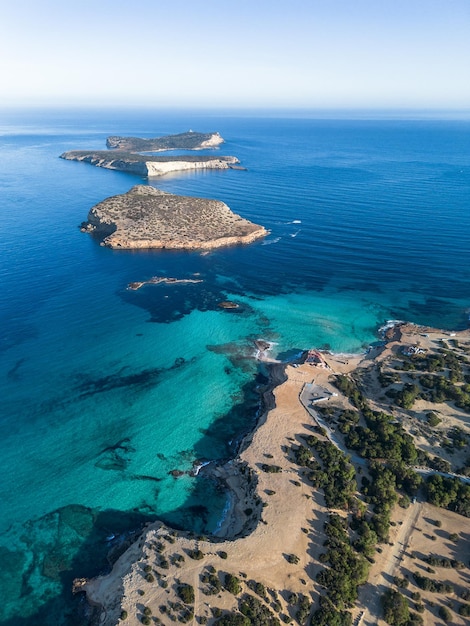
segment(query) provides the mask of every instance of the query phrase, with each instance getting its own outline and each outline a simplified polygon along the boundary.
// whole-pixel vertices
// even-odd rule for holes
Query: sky
[[[90,106],[302,108],[470,109],[470,0],[164,0],[77,0],[0,0],[0,106]]]

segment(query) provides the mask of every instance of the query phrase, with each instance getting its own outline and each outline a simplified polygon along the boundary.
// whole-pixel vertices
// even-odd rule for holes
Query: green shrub
[[[223,551],[219,551],[218,554],[219,557],[223,559],[227,559],[228,557],[228,556],[227,552]]]
[[[122,620],[126,620],[128,616],[128,614],[126,610],[122,610],[120,615],[120,619]]]
[[[438,614],[441,619],[446,622],[450,621],[452,618],[452,614],[446,606],[441,605],[438,610]]]
[[[177,595],[184,603],[189,604],[193,604],[195,599],[194,588],[189,584],[180,584],[177,588]]]
[[[262,464],[261,467],[262,471],[266,472],[267,473],[279,473],[283,470],[280,466],[274,465]]]
[[[197,549],[193,549],[195,550],[189,550],[188,552],[188,556],[194,560],[199,560],[203,559],[204,555],[204,554],[201,550]]]
[[[441,421],[441,420],[437,415],[435,412],[428,412],[426,416],[427,421],[430,427],[436,427]]]
[[[396,591],[388,589],[382,597],[382,602],[384,617],[385,621],[392,626],[408,626],[408,622],[410,617],[408,602],[403,595]]]
[[[289,563],[294,564],[298,564],[300,559],[299,558],[297,555],[293,554],[288,554],[287,556],[286,554],[286,559]]]
[[[229,573],[226,573],[225,578],[224,585],[225,589],[234,595],[238,595],[242,590],[242,588],[239,579],[235,576]]]

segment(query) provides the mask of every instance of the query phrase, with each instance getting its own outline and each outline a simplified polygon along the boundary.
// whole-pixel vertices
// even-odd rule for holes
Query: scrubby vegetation
[[[326,594],[331,604],[331,610],[339,613],[346,608],[353,606],[358,594],[358,586],[366,582],[369,569],[369,565],[366,559],[355,551],[350,542],[348,531],[347,521],[337,514],[331,514],[325,528],[327,552],[322,561],[327,563],[329,567],[321,571],[317,577],[317,582],[326,590]],[[318,618],[320,620],[321,615],[315,615],[314,624]],[[324,609],[330,605],[326,602]]]
[[[239,579],[234,575],[227,573],[225,576],[224,585],[225,589],[234,595],[238,595],[242,590],[241,584]]]
[[[180,584],[177,588],[177,595],[184,603],[189,604],[193,604],[195,599],[194,588],[189,584]]]
[[[408,626],[410,622],[410,613],[407,599],[400,593],[394,590],[388,589],[382,597],[383,612],[385,621],[392,626]]]
[[[423,590],[432,592],[437,593],[444,593],[449,594],[454,592],[453,586],[447,583],[443,583],[439,581],[436,581],[428,577],[424,576],[417,571],[413,573],[413,577],[418,587]]]
[[[443,477],[437,474],[429,477],[426,482],[426,492],[428,500],[433,504],[437,506],[449,509],[470,518],[470,485],[463,483],[458,478]]]
[[[240,612],[249,620],[248,625],[259,626],[279,626],[280,624],[279,620],[265,604],[253,596],[246,594],[243,597],[240,603]]]
[[[298,464],[311,470],[309,477],[314,485],[324,490],[327,505],[332,508],[348,508],[351,499],[357,488],[354,469],[346,455],[329,441],[323,441],[311,435],[306,442],[308,447],[301,445],[293,450],[295,460]],[[322,468],[313,457],[313,449],[317,453],[322,462]]]
[[[190,549],[192,550],[188,550],[188,556],[194,560],[200,560],[204,557],[204,553],[199,549]]]

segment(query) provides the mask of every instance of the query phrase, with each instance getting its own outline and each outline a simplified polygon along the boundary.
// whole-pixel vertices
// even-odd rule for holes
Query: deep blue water
[[[0,115],[0,372],[2,407],[0,421],[0,591],[1,624],[73,624],[68,603],[70,580],[76,575],[93,575],[104,561],[107,534],[125,532],[156,516],[202,533],[214,530],[225,506],[225,495],[206,479],[169,476],[171,469],[189,470],[195,460],[227,458],[233,451],[233,440],[256,419],[257,402],[253,340],[261,337],[275,342],[274,357],[316,345],[338,351],[358,351],[376,338],[377,329],[386,319],[397,318],[452,329],[467,327],[470,278],[470,125],[469,121],[339,120],[185,112],[64,112],[6,113]],[[59,159],[63,150],[103,148],[108,134],[151,136],[189,130],[219,131],[227,141],[218,152],[237,156],[248,171],[206,171],[167,176],[149,182],[169,192],[221,199],[236,212],[271,229],[265,241],[208,253],[121,252],[104,249],[77,228],[93,204],[142,182],[138,177]],[[158,274],[183,278],[198,273],[204,282],[198,284],[148,286],[136,292],[125,290],[128,283]],[[232,298],[242,305],[235,313],[220,310],[219,301]]]

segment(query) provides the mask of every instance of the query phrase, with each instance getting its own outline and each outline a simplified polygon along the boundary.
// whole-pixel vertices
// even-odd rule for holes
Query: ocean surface
[[[255,338],[273,342],[272,357],[285,360],[312,346],[340,352],[359,352],[378,339],[377,330],[388,319],[403,319],[453,330],[468,327],[470,300],[470,121],[460,120],[317,119],[307,114],[264,115],[260,114],[146,111],[45,111],[0,113],[0,564],[0,623],[7,626],[85,624],[70,593],[71,579],[106,571],[106,552],[151,519],[161,518],[176,526],[207,534],[217,528],[226,506],[226,495],[207,478],[187,475],[195,462],[230,458],[241,434],[254,425],[266,372],[256,359]],[[270,229],[269,237],[254,244],[209,252],[111,251],[78,229],[93,204],[143,182],[139,177],[58,159],[64,150],[104,148],[107,135],[155,136],[192,130],[220,132],[227,142],[215,153],[237,156],[246,170],[206,171],[170,175],[148,182],[168,192],[220,199],[241,215]],[[202,279],[202,283],[146,286],[129,292],[128,283],[156,276]],[[241,304],[238,310],[224,311],[217,305],[227,298]],[[176,479],[170,471],[186,472]]]

